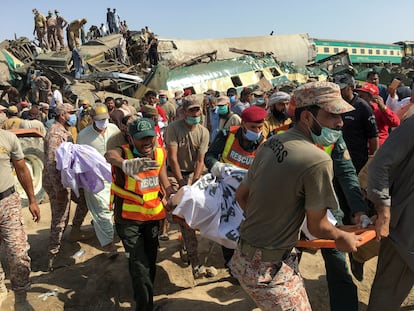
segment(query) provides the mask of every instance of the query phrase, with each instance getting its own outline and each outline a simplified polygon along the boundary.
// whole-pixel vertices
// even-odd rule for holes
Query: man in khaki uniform
[[[81,18],[83,19],[78,19],[73,21],[69,24],[67,28],[68,32],[69,47],[71,50],[76,47],[77,48],[81,47],[80,46],[80,40],[81,30],[83,26],[87,23],[87,19],[85,18]]]
[[[39,42],[39,47],[49,49],[46,38],[46,18],[36,9],[31,10],[34,14],[34,26],[33,35],[37,34],[36,35]]]

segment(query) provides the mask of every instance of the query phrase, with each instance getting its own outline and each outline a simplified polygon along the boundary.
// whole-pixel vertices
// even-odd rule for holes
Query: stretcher
[[[338,226],[339,229],[352,233],[359,236],[362,240],[360,246],[365,244],[372,240],[376,237],[375,226],[371,225],[366,228],[362,229],[359,225],[344,225],[342,226]],[[297,243],[297,247],[308,248],[312,249],[329,248],[336,248],[335,240],[317,239],[313,240],[309,240],[305,238],[301,238]]]

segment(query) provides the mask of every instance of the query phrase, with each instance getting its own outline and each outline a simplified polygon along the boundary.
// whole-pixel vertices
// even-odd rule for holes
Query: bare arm
[[[326,214],[326,209],[321,210],[306,210],[307,222],[308,228],[311,234],[319,238],[327,239],[331,239],[335,240],[336,246],[337,249],[346,252],[352,252],[356,251],[359,244],[360,238],[355,235],[341,230],[332,225],[329,221]]]
[[[108,163],[122,169],[122,164],[124,160],[122,157],[122,155],[121,150],[117,149],[111,149],[113,150],[108,150],[104,155]]]
[[[242,209],[246,212],[247,208],[247,201],[249,194],[249,188],[247,187],[242,183],[241,183],[236,191],[236,200],[239,204]]]
[[[378,150],[379,146],[379,141],[378,137],[374,137],[369,139],[369,155],[374,155],[377,150]]]
[[[173,195],[174,191],[168,179],[167,172],[165,165],[161,167],[159,175],[160,183],[166,193],[165,193],[167,200],[168,200],[172,193]]]
[[[13,165],[15,169],[17,177],[25,192],[28,198],[29,202],[29,209],[32,215],[32,219],[36,222],[40,222],[40,210],[37,203],[35,198],[33,184],[31,176],[23,158],[19,160],[13,160]]]
[[[197,160],[194,172],[193,183],[197,181],[200,178],[203,171],[204,165],[204,154],[199,154]]]
[[[378,241],[384,238],[388,237],[389,233],[390,215],[390,206],[384,205],[375,205],[375,207],[378,216],[375,222],[376,238]]]
[[[167,154],[168,162],[174,176],[179,184],[180,188],[184,186],[185,184],[178,161],[177,155],[178,147],[177,145],[168,145],[167,148]]]

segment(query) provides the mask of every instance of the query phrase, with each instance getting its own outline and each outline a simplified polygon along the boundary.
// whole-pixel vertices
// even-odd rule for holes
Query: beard
[[[278,109],[272,109],[272,113],[275,118],[280,122],[281,122],[285,121],[288,117],[286,116],[285,111],[281,111],[283,112],[276,110]]]

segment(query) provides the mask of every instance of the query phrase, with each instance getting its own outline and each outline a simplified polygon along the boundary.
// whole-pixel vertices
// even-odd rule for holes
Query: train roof
[[[386,46],[395,47],[399,44],[395,43],[384,43],[372,42],[354,41],[345,40],[329,39],[312,38],[315,42],[319,41],[320,42],[325,42],[341,44],[342,43],[349,44],[368,45],[372,45],[379,46],[377,45]]]

